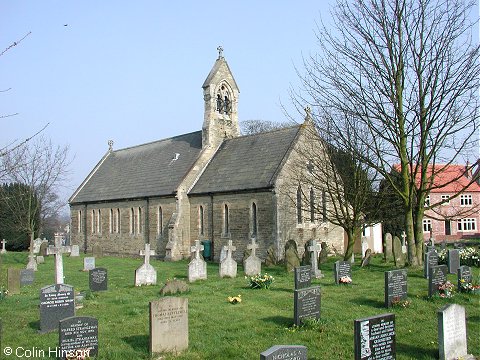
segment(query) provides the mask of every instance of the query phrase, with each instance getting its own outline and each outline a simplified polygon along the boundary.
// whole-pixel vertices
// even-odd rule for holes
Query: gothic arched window
[[[257,207],[255,202],[253,202],[251,208],[251,212],[252,230],[252,236],[255,237],[257,236]]]
[[[222,84],[217,91],[216,98],[216,109],[219,113],[228,115],[231,113],[232,107],[232,102],[230,93],[226,85]]]

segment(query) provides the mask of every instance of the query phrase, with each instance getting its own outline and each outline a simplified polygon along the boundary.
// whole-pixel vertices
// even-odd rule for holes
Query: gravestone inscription
[[[44,287],[40,290],[40,333],[44,333],[58,329],[58,324],[60,320],[70,317],[75,316],[74,290],[72,286],[64,284],[57,284]]]
[[[319,286],[315,286],[310,288],[300,289],[294,290],[294,324],[298,326],[302,324],[304,319],[308,318],[313,319],[320,319],[321,294],[321,290]]]
[[[451,249],[449,250],[448,251],[448,257],[447,255],[448,261],[447,260],[448,268],[448,273],[451,274],[457,274],[457,271],[460,266],[460,257],[459,250],[457,249]]]
[[[296,267],[294,270],[295,282],[295,289],[301,289],[306,288],[311,286],[312,271],[310,266],[299,266],[301,267]]]
[[[471,268],[468,266],[460,266],[457,271],[458,280],[458,284],[457,285],[458,291],[462,291],[462,284],[472,283],[472,275]]]
[[[385,272],[385,307],[391,307],[394,302],[405,300],[407,297],[407,271],[403,269],[398,270],[394,270]]]
[[[439,286],[440,286],[446,283],[447,279],[447,270],[448,270],[446,265],[438,265],[430,268],[429,286],[428,291],[428,296],[430,297],[438,293],[439,293]]]
[[[89,271],[89,287],[91,291],[103,291],[107,290],[108,282],[107,269],[105,268],[95,268]]]
[[[33,284],[35,277],[35,272],[31,269],[22,269],[20,272],[20,284],[21,286]]]
[[[58,358],[62,360],[71,359],[85,359],[93,357],[98,354],[98,319],[91,317],[77,317],[73,316],[59,321],[59,354]]]
[[[376,316],[354,320],[354,346],[355,360],[374,360],[378,359],[389,360],[396,359],[395,323],[395,314],[383,314]]]
[[[260,354],[260,360],[307,360],[307,349],[305,346],[295,345],[275,345]]]
[[[335,283],[337,284],[341,283],[341,279],[343,278],[347,278],[347,276],[350,280],[352,278],[351,269],[351,265],[349,262],[345,261],[336,261],[334,265],[334,273]]]

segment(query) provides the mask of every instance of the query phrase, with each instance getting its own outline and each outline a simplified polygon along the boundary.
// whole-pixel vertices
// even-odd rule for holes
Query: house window
[[[430,195],[428,195],[425,197],[424,206],[425,207],[431,206],[430,205]]]
[[[91,213],[91,233],[94,234],[96,229],[96,211],[93,209]]]
[[[199,233],[200,235],[204,235],[204,210],[203,206],[199,206]]]
[[[466,219],[462,219],[458,220],[457,225],[457,227],[458,231],[462,231],[466,232],[471,231],[476,231],[477,228],[476,223],[476,219],[474,218],[464,218]]]
[[[430,232],[432,229],[432,223],[431,219],[423,219],[423,232]]]
[[[163,233],[163,210],[161,206],[158,206],[157,213],[157,235],[162,235]]]
[[[137,215],[138,213],[137,220],[137,232],[139,235],[142,231],[142,211],[140,207],[137,210]]]
[[[313,188],[311,188],[310,191],[310,222],[313,223],[315,222],[315,196]]]
[[[257,227],[257,207],[255,202],[253,202],[251,206],[251,223],[252,233],[252,237],[256,237],[258,228]]]
[[[460,205],[463,206],[471,206],[472,204],[472,195],[470,194],[464,194],[460,195]]]
[[[445,205],[446,205],[450,203],[450,195],[441,195],[441,200],[444,206]]]
[[[79,211],[78,212],[78,233],[82,233],[83,227],[83,218],[82,214],[83,215],[81,210]]]
[[[223,233],[226,237],[229,233],[229,208],[227,204],[224,204],[223,229]]]
[[[302,215],[302,193],[301,188],[302,187],[298,186],[297,191],[297,222],[298,224],[302,224],[303,220]]]

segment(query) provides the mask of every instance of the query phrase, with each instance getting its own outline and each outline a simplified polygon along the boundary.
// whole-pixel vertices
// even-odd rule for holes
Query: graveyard
[[[150,313],[165,297],[159,293],[167,281],[175,279],[187,282],[189,290],[172,296],[182,298],[183,314],[188,315],[188,347],[179,353],[165,353],[162,359],[258,359],[260,354],[277,345],[305,346],[309,359],[354,359],[354,328],[362,325],[360,320],[386,314],[391,327],[394,320],[396,359],[439,359],[438,311],[450,304],[457,304],[465,309],[468,353],[480,357],[480,295],[456,292],[452,298],[429,297],[429,282],[424,276],[423,269],[406,268],[402,273],[385,273],[396,269],[392,260],[385,263],[381,254],[373,256],[368,266],[361,267],[359,257],[345,274],[350,274],[351,283],[336,284],[335,266],[344,268],[345,264],[334,263],[343,259],[331,257],[319,266],[324,277],[311,276],[310,282],[301,285],[309,271],[300,274],[296,280],[293,272],[287,273],[282,265],[266,267],[262,264],[262,272],[273,276],[275,280],[269,289],[251,289],[239,263],[237,277],[220,277],[219,264],[207,262],[207,278],[188,282],[189,261],[163,262],[150,257],[150,263],[157,272],[157,282],[153,285],[135,286],[135,272],[144,262],[144,257],[130,258],[97,257],[94,266],[97,270],[84,270],[84,254],[76,257],[63,256],[63,273],[66,292],[72,286],[76,294],[81,293],[83,299],[77,298],[76,321],[66,320],[60,336],[68,340],[72,329],[80,322],[88,325],[91,332],[98,331],[98,359],[150,359]],[[29,272],[17,293],[0,298],[0,343],[2,348],[20,349],[18,355],[41,354],[48,358],[48,349],[59,345],[59,329],[42,329],[40,314],[40,290],[55,285],[55,258],[50,254],[32,276]],[[295,327],[294,305],[296,294],[306,289],[313,295],[321,294],[319,320],[307,320]],[[7,286],[7,269],[23,269],[28,261],[27,253],[9,252],[1,255],[0,285],[3,291]],[[399,306],[391,306],[391,299],[386,299],[385,288],[392,288],[392,295],[402,294],[405,278],[408,284],[406,301],[401,301]],[[442,275],[456,285],[458,277],[445,270]],[[480,275],[479,267],[471,267],[472,277],[477,280]],[[230,304],[226,298],[241,295],[241,302]]]

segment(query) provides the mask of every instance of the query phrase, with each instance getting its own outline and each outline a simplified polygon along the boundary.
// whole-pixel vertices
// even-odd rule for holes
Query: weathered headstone
[[[45,256],[49,255],[47,253],[48,245],[48,241],[44,240],[43,239],[41,245],[40,243],[39,255],[41,256]]]
[[[83,316],[74,316],[59,321],[59,345],[58,350],[59,354],[58,359],[62,360],[71,359],[85,359],[95,357],[98,353],[98,321],[96,318]]]
[[[361,267],[364,267],[369,265],[371,258],[372,250],[368,248],[365,252],[361,262]]]
[[[307,360],[307,349],[305,346],[295,345],[275,345],[260,354],[260,360]]]
[[[154,267],[150,263],[150,256],[155,255],[155,251],[150,249],[150,244],[146,242],[145,246],[145,250],[140,251],[140,255],[144,255],[144,262],[135,272],[135,286],[150,285],[155,285],[157,282],[157,272]]]
[[[25,285],[29,285],[33,283],[35,278],[35,274],[33,270],[31,269],[22,269],[20,272],[20,284],[21,286]]]
[[[368,248],[368,242],[366,237],[362,236],[361,239],[361,252],[362,256],[365,256],[365,254]]]
[[[405,258],[404,253],[403,253],[400,239],[396,236],[395,236],[393,240],[393,246],[394,262],[396,267],[403,267],[405,264]]]
[[[204,248],[204,246],[200,244],[200,240],[195,240],[195,246],[191,246],[191,252],[196,252],[189,264],[188,271],[188,281],[191,282],[199,280],[207,279],[207,265],[205,261],[201,258],[200,253]]]
[[[172,279],[174,280],[167,280],[165,285],[164,285],[160,291],[160,295],[164,296],[169,295],[175,295],[178,293],[184,293],[188,291],[189,289],[188,284],[184,281],[176,279]]]
[[[385,250],[385,256],[387,260],[393,255],[392,248],[393,245],[392,240],[392,236],[390,233],[386,233],[384,238],[385,246],[384,244]]]
[[[308,251],[311,252],[311,263],[312,273],[315,278],[323,278],[324,276],[321,272],[318,267],[318,256],[321,250],[321,246],[315,241],[317,240],[312,240],[311,244],[312,245],[308,247]]]
[[[433,251],[432,251],[425,253],[424,260],[424,277],[428,279],[429,278],[430,268],[438,265],[438,256],[437,252]]]
[[[457,285],[458,291],[461,291],[462,287],[461,284],[464,283],[471,283],[472,281],[472,272],[470,267],[468,266],[460,266],[457,271],[458,280],[458,284]]]
[[[272,266],[276,264],[277,262],[277,258],[275,255],[275,249],[272,244],[271,246],[269,246],[267,250],[267,254],[265,260],[265,266]]]
[[[94,244],[92,248],[92,256],[96,258],[102,258],[103,256],[103,250],[100,244]]]
[[[351,266],[350,262],[344,261],[336,261],[334,265],[334,275],[335,283],[338,284],[340,283],[340,279],[346,277],[352,279]]]
[[[95,258],[93,257],[85,257],[84,260],[84,267],[83,271],[89,271],[95,268]]]
[[[407,300],[407,271],[403,269],[398,270],[386,271],[385,274],[385,307],[390,308],[394,302],[398,301]]]
[[[234,260],[232,256],[232,252],[236,250],[236,247],[232,245],[232,240],[229,240],[227,246],[223,246],[227,254],[225,259],[220,263],[219,273],[220,277],[229,277],[233,278],[236,277],[237,273],[237,264],[235,260]]]
[[[438,265],[430,268],[429,279],[429,290],[428,288],[429,294],[428,292],[429,297],[433,296],[439,292],[439,286],[440,286],[446,283],[447,279],[447,270],[448,270],[446,265]]]
[[[452,249],[448,250],[447,260],[448,268],[448,273],[451,274],[457,274],[457,271],[460,266],[460,257],[459,250],[457,249]]]
[[[437,311],[438,319],[438,333],[439,355],[439,360],[468,359],[475,359],[475,357],[467,354],[467,340],[466,325],[465,308],[457,304],[448,304]]]
[[[403,231],[401,236],[402,238],[402,250],[403,254],[407,254],[407,247],[406,240],[407,236],[405,232],[406,231]]]
[[[294,271],[294,268],[300,266],[300,259],[297,248],[296,243],[292,240],[288,240],[285,246],[285,260],[286,272],[290,272]]]
[[[59,321],[69,317],[75,316],[75,311],[74,290],[72,286],[64,284],[57,284],[44,287],[40,290],[40,332],[43,333],[55,330],[58,328]]]
[[[319,263],[322,264],[326,262],[328,258],[328,246],[326,242],[321,242],[321,250],[319,256]]]
[[[312,276],[311,267],[309,266],[299,266],[301,267],[297,267],[294,269],[295,283],[295,289],[300,289],[307,288],[311,286],[311,280]]]
[[[36,256],[30,253],[28,256],[29,261],[28,262],[26,266],[26,269],[30,269],[34,271],[37,271],[37,267]]]
[[[150,332],[149,345],[150,353],[171,352],[179,352],[188,348],[188,299],[177,297],[165,297],[155,301],[150,302]]]
[[[383,314],[376,316],[354,320],[354,348],[355,360],[373,360],[386,359],[392,360],[396,359],[395,321],[395,314]]]
[[[298,326],[302,324],[304,319],[320,319],[321,293],[320,286],[308,287],[310,288],[298,289],[294,290],[294,324]]]
[[[247,245],[247,247],[251,252],[249,256],[245,259],[244,264],[244,271],[247,276],[253,276],[261,273],[261,259],[256,256],[256,249],[259,247],[254,238],[251,239],[251,244]]]
[[[33,241],[33,253],[35,254],[39,254],[40,250],[40,247],[43,241],[42,239],[38,238]]]
[[[79,255],[79,245],[72,245],[71,248],[70,257],[78,257]]]
[[[36,259],[37,264],[41,264],[45,263],[44,256],[40,255],[38,255],[37,254]]]
[[[7,287],[9,294],[9,295],[20,294],[20,269],[16,268],[8,268],[7,271]]]
[[[89,287],[91,291],[103,291],[107,290],[108,284],[108,278],[107,269],[105,268],[95,268],[89,271]]]
[[[2,246],[2,250],[1,248],[0,253],[4,254],[4,253],[8,252],[6,251],[6,247],[5,247],[7,242],[4,238],[1,242]]]

